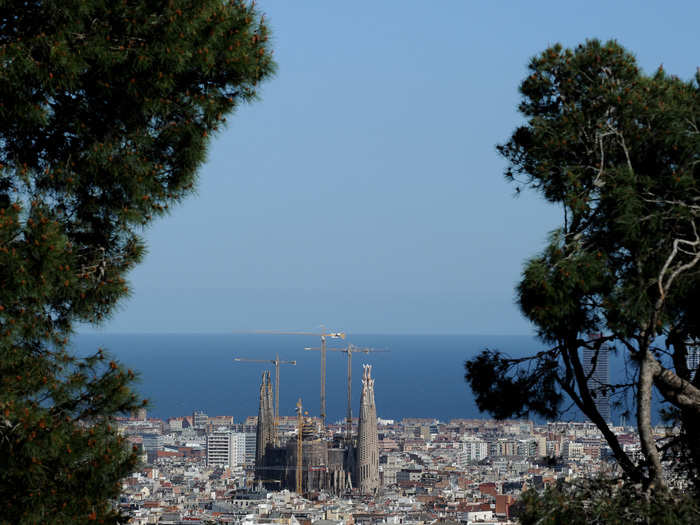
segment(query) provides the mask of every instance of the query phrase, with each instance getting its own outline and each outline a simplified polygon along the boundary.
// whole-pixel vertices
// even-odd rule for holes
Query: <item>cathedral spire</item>
[[[269,371],[263,371],[260,389],[259,407],[256,434],[256,474],[259,479],[263,479],[264,476],[262,471],[266,450],[269,445],[274,445],[274,423],[272,393],[272,389]]]
[[[378,448],[377,416],[374,395],[374,380],[371,376],[371,365],[363,365],[363,371],[361,401],[359,420],[357,455],[357,485],[362,494],[375,494],[379,487]]]

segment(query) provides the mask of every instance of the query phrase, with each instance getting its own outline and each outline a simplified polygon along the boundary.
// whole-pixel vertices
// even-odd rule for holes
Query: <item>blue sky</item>
[[[313,329],[321,325],[356,333],[436,333],[525,334],[533,332],[514,304],[514,287],[525,259],[540,250],[561,214],[530,192],[516,199],[501,175],[504,165],[494,149],[522,121],[515,109],[519,99],[517,89],[529,58],[555,42],[571,47],[588,38],[615,39],[635,54],[646,72],[663,64],[666,71],[689,79],[700,64],[700,2],[602,1],[572,2],[365,1],[351,2],[258,1],[272,29],[278,74],[261,87],[259,102],[241,108],[211,145],[208,162],[201,169],[197,193],[145,232],[150,253],[130,277],[134,294],[100,330],[110,332],[219,332],[260,329]]]

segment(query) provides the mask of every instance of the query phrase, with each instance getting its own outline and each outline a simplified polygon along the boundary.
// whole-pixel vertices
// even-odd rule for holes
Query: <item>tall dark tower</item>
[[[359,419],[358,440],[356,461],[357,469],[357,486],[362,494],[375,494],[379,488],[378,435],[376,409],[374,395],[374,381],[371,377],[371,365],[363,365],[363,371],[361,401]]]
[[[262,380],[260,390],[260,398],[256,434],[256,476],[259,480],[265,478],[263,471],[264,461],[267,447],[274,445],[274,417],[272,388],[269,371],[263,371]]]
[[[691,341],[687,346],[687,366],[689,370],[691,375],[691,379],[694,379],[697,372],[700,368],[700,345],[695,344]]]
[[[584,373],[588,376],[587,385],[592,394],[594,399],[594,403],[603,419],[607,422],[611,422],[610,397],[608,390],[610,384],[609,371],[609,359],[610,349],[607,344],[602,344],[598,351],[588,348],[584,348],[583,353],[583,363]]]

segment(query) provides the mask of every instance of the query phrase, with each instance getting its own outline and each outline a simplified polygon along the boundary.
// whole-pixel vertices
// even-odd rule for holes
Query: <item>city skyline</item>
[[[700,336],[696,303],[700,272],[700,46],[700,3],[562,2],[516,3],[420,2],[284,3],[267,0],[84,1],[12,2],[0,11],[0,214],[2,385],[0,520],[15,523],[82,523],[266,525],[499,525],[600,520],[691,522],[700,514]]]
[[[132,418],[119,418],[116,423],[127,440],[143,452],[141,470],[122,482],[123,497],[119,505],[140,525],[157,516],[167,520],[196,518],[226,521],[256,515],[258,523],[272,512],[295,519],[309,515],[338,524],[350,522],[370,524],[387,523],[387,517],[409,523],[425,522],[425,517],[472,521],[485,520],[496,525],[515,525],[508,511],[526,487],[540,490],[566,479],[611,474],[610,451],[596,426],[590,423],[552,422],[537,424],[531,421],[460,419],[440,423],[428,418],[405,418],[395,421],[377,420],[375,446],[379,464],[371,488],[345,481],[339,462],[342,449],[335,446],[346,438],[342,424],[328,426],[325,443],[319,434],[320,418],[303,418],[302,426],[296,417],[284,418],[280,429],[288,447],[267,447],[267,453],[279,457],[280,453],[293,454],[284,467],[288,471],[280,487],[274,477],[279,470],[272,465],[258,482],[251,477],[256,463],[255,417],[237,424],[229,417],[211,417],[204,428],[194,429],[195,420],[202,420],[203,413],[163,420],[150,418],[141,411]],[[303,481],[301,493],[294,488],[294,452],[300,427],[303,435]],[[638,437],[631,428],[611,427],[629,450],[639,449]],[[266,392],[268,383],[263,377],[263,397],[271,398]],[[444,506],[446,498],[455,505]]]

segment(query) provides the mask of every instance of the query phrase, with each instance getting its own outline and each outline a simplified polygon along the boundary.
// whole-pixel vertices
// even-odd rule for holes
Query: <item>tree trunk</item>
[[[672,371],[663,367],[653,356],[648,355],[650,373],[652,374],[654,383],[665,400],[677,407],[693,411],[700,417],[700,389],[692,383],[683,379]]]
[[[640,361],[637,397],[637,422],[642,452],[647,462],[649,471],[649,489],[660,488],[664,487],[660,457],[653,434],[651,422],[651,400],[654,375],[653,358],[647,349],[639,353],[643,356]]]
[[[628,477],[635,482],[641,482],[643,478],[642,472],[632,461],[621,445],[619,441],[599,412],[589,390],[582,364],[578,355],[578,344],[574,333],[565,344],[562,354],[566,366],[570,368],[578,387],[579,396],[576,391],[563,382],[560,383],[567,393],[585,415],[596,425],[603,435],[611,449],[619,465]]]

